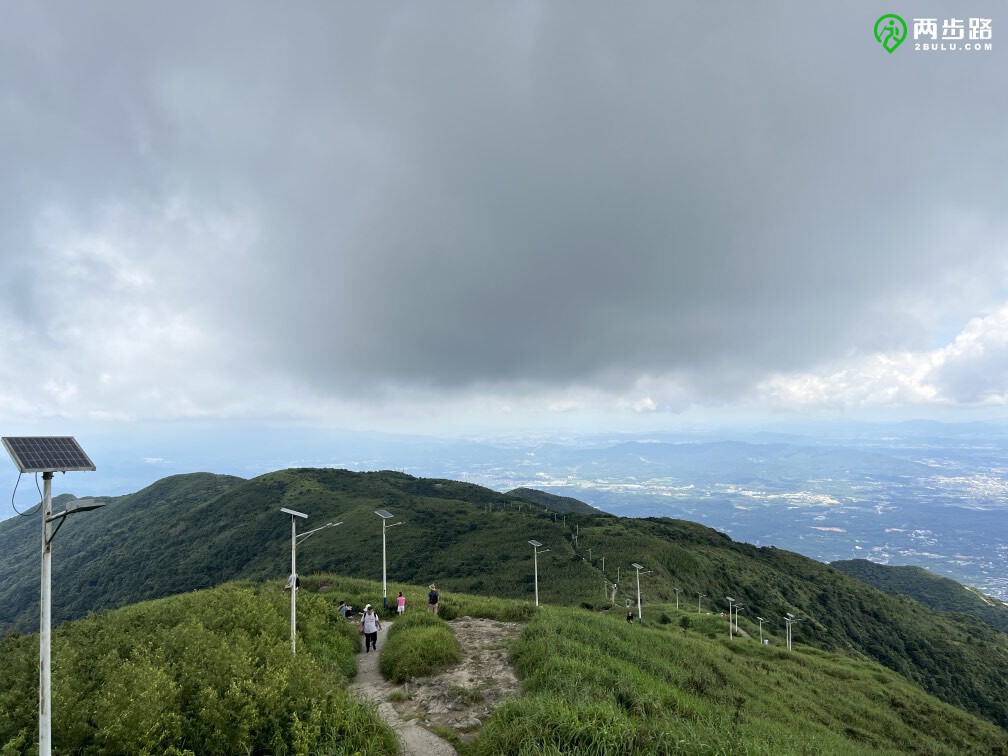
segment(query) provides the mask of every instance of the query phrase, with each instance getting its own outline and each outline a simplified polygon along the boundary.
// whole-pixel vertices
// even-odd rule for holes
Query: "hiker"
[[[299,589],[300,583],[299,577],[293,574],[291,574],[285,586],[284,590],[289,592],[292,588],[296,591]]]
[[[400,590],[397,599],[397,613],[400,615],[404,614],[405,608],[405,598]]]
[[[430,612],[436,615],[438,614],[439,596],[435,583],[431,583],[429,587],[430,588],[428,596],[428,608]]]
[[[380,620],[374,611],[371,605],[367,603],[360,622],[360,628],[365,637],[366,653],[369,653],[372,647],[377,651],[377,635],[381,628]]]
[[[633,623],[633,613],[632,609],[628,610],[627,617],[627,622],[631,624]]]

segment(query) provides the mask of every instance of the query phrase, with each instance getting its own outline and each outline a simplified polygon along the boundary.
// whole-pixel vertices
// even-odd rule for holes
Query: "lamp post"
[[[375,513],[382,518],[382,546],[383,562],[382,566],[383,582],[383,606],[386,611],[388,607],[387,600],[386,541],[386,528],[387,520],[394,516],[386,510],[376,510]],[[388,528],[403,524],[401,521],[388,526]]]
[[[737,603],[735,605],[735,630],[739,632],[738,619],[738,613],[740,609],[745,608]],[[740,633],[735,633],[738,634]]]
[[[40,651],[41,657],[40,670],[40,755],[50,753],[51,745],[51,565],[52,542],[59,529],[68,516],[73,513],[93,510],[105,505],[89,499],[70,502],[62,512],[51,514],[51,486],[52,472],[43,473],[44,485],[44,543],[43,548],[41,624],[44,628],[40,632]],[[44,748],[41,730],[43,715],[45,719],[46,736]],[[51,526],[56,523],[55,529]]]
[[[280,512],[291,515],[291,569],[289,581],[289,586],[291,593],[290,636],[292,653],[296,653],[296,598],[298,583],[299,582],[296,567],[296,550],[297,544],[302,542],[311,535],[321,530],[343,524],[330,522],[320,527],[302,534],[298,537],[296,530],[296,518],[307,519],[308,515],[288,508],[281,508]]]
[[[761,647],[763,644],[762,624],[766,621],[765,619],[761,617],[757,617],[759,623],[760,641]]]
[[[535,596],[536,607],[539,607],[538,577],[537,562],[538,550],[543,544],[533,539],[528,541],[529,545],[533,545],[534,551],[534,574]],[[542,553],[550,551],[549,549],[544,549]]]
[[[73,437],[3,437],[2,442],[20,473],[33,472],[43,474],[42,520],[43,536],[40,577],[39,690],[38,704],[39,716],[39,756],[51,755],[52,735],[51,676],[51,575],[52,541],[65,520],[71,514],[95,509],[104,505],[90,500],[72,500],[60,513],[52,514],[52,479],[55,471],[95,471],[96,467]]]
[[[726,600],[728,601],[729,607],[728,619],[729,639],[733,638],[732,627],[732,604],[735,600],[734,598],[725,596]]]
[[[292,653],[296,653],[296,595],[297,591],[296,552],[297,539],[296,530],[296,517],[307,519],[307,514],[287,508],[281,508],[280,512],[291,515],[291,563],[289,585],[291,593],[290,614],[290,637]]]
[[[676,609],[679,610],[679,597],[680,589],[676,588],[674,590],[676,594]]]
[[[792,624],[798,621],[792,613],[788,612],[784,618],[786,623],[786,640],[787,648],[790,652],[792,649]]]
[[[707,595],[698,592],[698,616],[701,612],[701,599]]]
[[[636,569],[637,590],[638,618],[640,623],[642,626],[642,605],[640,587],[640,570],[643,569],[643,565],[637,563],[633,563],[630,565]]]

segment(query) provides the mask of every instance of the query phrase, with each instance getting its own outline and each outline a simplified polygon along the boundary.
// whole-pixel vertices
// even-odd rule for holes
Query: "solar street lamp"
[[[726,600],[728,601],[729,607],[728,619],[729,639],[733,638],[732,627],[732,604],[735,600],[734,598],[725,596]]]
[[[676,594],[676,609],[679,610],[679,597],[680,589],[676,588],[674,590]]]
[[[307,514],[286,508],[281,508],[280,512],[291,515],[291,570],[288,584],[291,594],[290,634],[292,653],[296,653],[296,597],[299,580],[296,568],[296,546],[313,534],[324,529],[342,524],[330,522],[320,527],[302,534],[298,537],[296,530],[296,518],[307,519]]]
[[[539,607],[538,577],[537,566],[537,557],[538,553],[545,553],[551,550],[549,549],[545,549],[541,552],[538,551],[543,544],[533,539],[528,541],[529,545],[533,545],[534,551],[534,572],[535,596],[536,606]]]
[[[698,616],[701,612],[701,599],[707,595],[698,592]]]
[[[784,618],[786,623],[786,642],[787,648],[790,652],[792,649],[792,623],[800,621],[795,618],[793,614],[789,612]]]
[[[73,437],[4,437],[2,441],[20,473],[33,472],[43,474],[43,536],[41,560],[40,597],[39,725],[39,755],[44,756],[51,754],[51,571],[52,543],[56,533],[70,514],[91,510],[104,505],[90,500],[78,500],[67,505],[62,512],[52,514],[52,480],[54,471],[96,471],[95,466]]]
[[[736,634],[740,634],[738,623],[738,613],[740,609],[745,608],[737,603],[736,602],[734,612],[735,610],[735,626]]]
[[[387,521],[394,516],[386,510],[377,510],[374,512],[382,518],[383,571],[383,605],[386,611],[388,607],[387,598],[386,537],[386,529]],[[387,526],[390,528],[402,524],[401,521]]]
[[[640,571],[644,566],[637,563],[632,563],[631,566],[635,568],[637,581],[637,593],[638,615],[639,622],[642,626],[642,607],[640,587]]]

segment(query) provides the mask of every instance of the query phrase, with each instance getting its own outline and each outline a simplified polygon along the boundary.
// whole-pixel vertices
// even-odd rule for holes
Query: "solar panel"
[[[21,473],[40,472],[95,471],[96,467],[73,437],[3,437],[2,442]]]

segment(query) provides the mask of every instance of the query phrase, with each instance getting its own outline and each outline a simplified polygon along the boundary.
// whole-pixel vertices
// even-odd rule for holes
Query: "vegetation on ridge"
[[[460,662],[461,656],[460,645],[446,620],[427,612],[415,610],[396,619],[389,632],[379,660],[379,669],[385,678],[397,683],[406,682],[412,678],[428,676]]]
[[[529,621],[511,651],[525,691],[491,717],[474,743],[463,745],[463,754],[555,754],[764,753],[769,754],[1008,753],[1008,734],[993,725],[940,702],[897,675],[871,662],[797,645],[794,652],[741,637],[728,642],[720,615],[659,605],[645,626],[626,624],[621,612],[555,607],[533,608],[531,603],[445,591],[445,613]],[[395,735],[378,720],[374,707],[346,696],[360,642],[354,623],[344,622],[335,611],[339,600],[376,603],[381,583],[331,575],[305,575],[298,597],[298,653],[290,654],[288,598],[279,579],[261,585],[235,584],[145,603],[63,624],[54,635],[54,735],[57,751],[88,753],[396,753]],[[0,753],[30,753],[36,729],[37,636],[11,636],[0,642],[0,668],[11,671],[8,686],[0,692]],[[417,643],[426,643],[409,629],[445,628],[444,619],[425,615],[417,600],[425,586],[401,585],[413,610],[395,624]]]
[[[477,756],[505,753],[542,754],[667,754],[678,753],[769,754],[1008,753],[1008,736],[1004,731],[928,696],[898,676],[873,664],[799,647],[793,652],[740,639],[710,640],[682,630],[675,621],[664,627],[643,627],[623,621],[620,616],[549,607],[536,615],[517,641],[511,654],[525,687],[524,695],[496,712],[468,753]]]
[[[985,596],[950,579],[936,575],[918,566],[893,566],[877,564],[866,559],[832,561],[831,566],[880,590],[902,594],[940,611],[963,613],[976,618],[997,630],[1008,633],[1008,606],[1002,601]]]
[[[212,754],[241,753],[306,754],[310,752],[396,754],[396,738],[372,709],[345,693],[346,681],[356,673],[356,654],[360,643],[355,628],[340,620],[332,601],[301,591],[298,598],[298,652],[292,655],[289,637],[289,596],[276,583],[264,585],[230,584],[210,590],[147,602],[62,625],[52,636],[53,744],[55,752],[90,754]],[[22,753],[37,749],[38,636],[11,636],[0,642],[0,665],[6,672],[0,693],[0,747],[3,753]]]
[[[298,571],[338,573],[376,580],[382,575],[381,521],[373,511],[387,508],[403,526],[387,531],[387,563],[392,595],[405,584],[438,583],[444,597],[459,592],[531,599],[534,592],[532,537],[551,551],[539,553],[539,592],[542,603],[599,608],[611,605],[610,585],[618,579],[617,603],[636,599],[635,575],[628,565],[637,560],[646,566],[641,581],[646,620],[659,619],[651,607],[674,604],[678,587],[682,604],[695,603],[702,592],[702,609],[725,610],[724,596],[734,596],[743,607],[742,624],[761,616],[775,642],[783,635],[781,615],[791,611],[801,620],[795,627],[796,642],[878,661],[946,701],[1004,726],[1008,725],[1008,636],[964,615],[936,612],[908,598],[880,592],[826,565],[789,552],[739,543],[702,525],[663,518],[636,519],[556,513],[480,487],[454,481],[417,479],[400,473],[362,473],[327,469],[282,471],[244,482],[213,476],[177,476],[73,520],[59,532],[54,559],[54,617],[67,616],[68,607],[112,606],[239,579],[285,579],[290,566],[290,520],[278,511],[283,506],[310,514],[299,531],[340,520],[343,525],[318,532],[298,548]],[[23,522],[0,524],[0,628],[30,630],[37,625],[37,533]],[[6,547],[24,548],[30,541],[36,553],[15,564],[6,558]],[[198,499],[199,480],[213,485],[209,499]],[[156,487],[161,497],[178,503],[165,507],[152,493]],[[421,596],[408,599],[413,607],[426,601]]]

